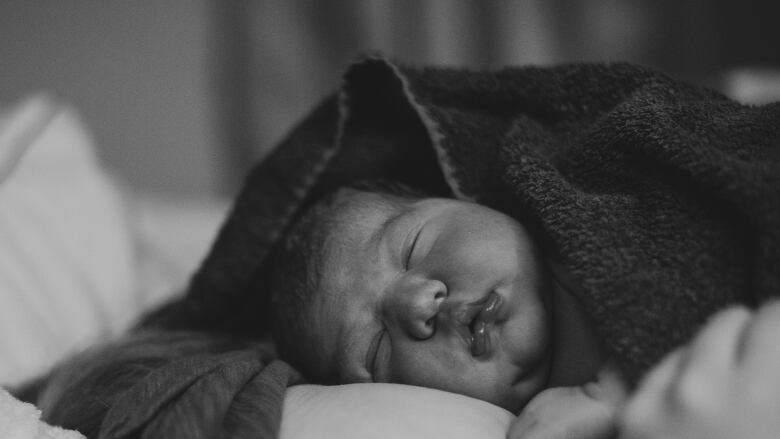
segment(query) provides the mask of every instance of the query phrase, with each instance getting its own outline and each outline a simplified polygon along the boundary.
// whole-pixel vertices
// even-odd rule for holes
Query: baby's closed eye
[[[386,369],[382,364],[386,364],[389,351],[388,331],[384,327],[374,335],[367,351],[365,364],[371,378],[371,381],[376,382],[383,382],[383,378],[386,374],[382,375],[382,371]]]
[[[405,240],[406,244],[404,245],[403,258],[403,266],[405,270],[409,270],[412,264],[412,259],[423,228],[421,224],[420,226],[415,227]]]

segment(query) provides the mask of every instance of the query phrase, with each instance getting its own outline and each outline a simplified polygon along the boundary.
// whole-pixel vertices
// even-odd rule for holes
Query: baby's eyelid
[[[365,365],[366,369],[370,376],[372,381],[376,380],[377,359],[380,345],[384,336],[386,332],[386,328],[383,326],[380,331],[376,333],[373,337],[366,354]]]
[[[406,253],[404,260],[404,265],[405,269],[409,269],[410,264],[415,247],[421,234],[422,227],[418,227],[414,233],[411,243],[407,246]]]

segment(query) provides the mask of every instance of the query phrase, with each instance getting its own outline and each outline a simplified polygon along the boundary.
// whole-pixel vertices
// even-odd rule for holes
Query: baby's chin
[[[552,363],[552,347],[547,343],[538,346],[538,350],[530,352],[526,349],[521,349],[515,352],[505,351],[504,363],[504,370],[512,370],[511,375],[507,376],[507,384],[503,393],[495,404],[515,413],[519,412],[537,394],[549,387],[549,382]]]
[[[533,368],[526,373],[519,373],[518,376],[512,378],[511,382],[485,399],[485,400],[514,413],[519,413],[535,396],[548,387],[549,368],[549,358],[546,358]]]
[[[513,386],[513,387],[502,393],[486,400],[487,401],[513,413],[519,413],[530,401],[533,397],[544,389],[543,387],[538,389],[531,390],[525,389],[520,389]]]

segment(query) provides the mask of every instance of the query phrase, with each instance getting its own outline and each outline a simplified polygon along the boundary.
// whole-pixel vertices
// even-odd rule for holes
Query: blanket
[[[246,350],[217,355],[209,355],[188,357],[156,369],[114,400],[104,417],[97,438],[127,438],[131,437],[181,439],[219,437],[241,439],[274,438],[278,435],[286,386],[296,384],[297,374],[287,364],[277,360],[269,362],[259,357],[256,352]]]
[[[49,425],[40,420],[41,411],[31,404],[17,399],[4,389],[0,387],[0,437],[7,439],[84,439],[84,436],[73,430],[67,430],[54,426]]]
[[[479,202],[514,216],[528,226],[541,243],[556,277],[581,301],[610,353],[634,383],[663,355],[690,338],[709,315],[733,302],[754,305],[780,292],[780,104],[744,106],[708,89],[680,82],[654,70],[627,64],[577,64],[549,67],[527,67],[475,72],[456,69],[407,67],[379,58],[368,58],[348,69],[341,90],[313,109],[264,162],[251,171],[208,256],[192,278],[186,297],[148,316],[141,326],[198,329],[261,335],[267,333],[271,309],[264,294],[265,279],[273,269],[272,250],[296,216],[320,194],[347,181],[365,178],[392,178],[437,194]]]
[[[92,439],[127,438],[274,438],[278,436],[286,388],[302,381],[299,374],[286,363],[275,358],[273,347],[266,342],[214,336],[205,333],[165,331],[139,331],[114,342],[95,347],[65,361],[49,375],[47,383],[35,397],[44,422],[71,430],[75,430]],[[0,432],[4,423],[0,415]]]

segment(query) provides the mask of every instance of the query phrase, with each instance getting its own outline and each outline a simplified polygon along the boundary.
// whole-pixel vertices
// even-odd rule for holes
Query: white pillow
[[[0,385],[13,385],[44,372],[62,357],[101,338],[122,331],[140,311],[136,291],[133,243],[119,190],[97,162],[92,139],[74,109],[47,96],[38,95],[29,98],[0,114],[0,305]]]
[[[394,384],[350,384],[338,386],[299,385],[288,388],[285,397],[280,435],[280,439],[339,438],[347,439],[424,438],[440,438],[456,439],[464,438],[504,439],[515,416],[502,408],[480,400],[457,394],[426,388]]]

